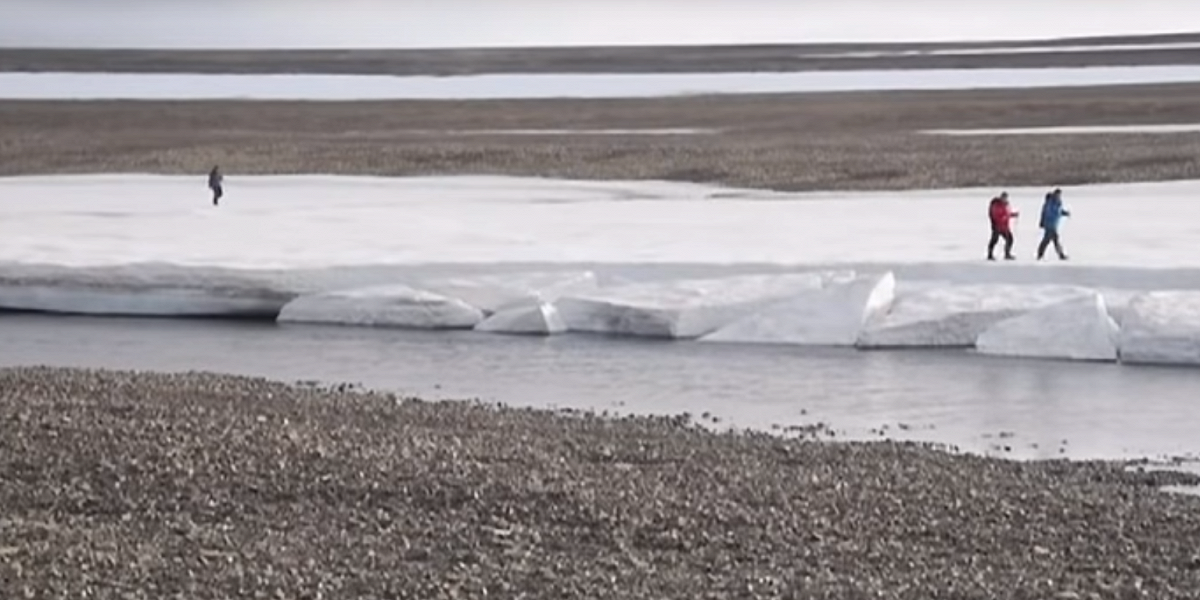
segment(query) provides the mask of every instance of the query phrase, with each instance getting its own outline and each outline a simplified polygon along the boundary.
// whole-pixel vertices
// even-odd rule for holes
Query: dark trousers
[[[219,185],[211,186],[213,194],[213,205],[218,205],[219,200],[223,195],[223,188]]]
[[[1014,242],[1013,234],[1009,231],[1005,231],[993,228],[990,240],[988,246],[988,257],[993,259],[995,247],[1002,238],[1005,242],[1005,257],[1012,257],[1012,249]]]
[[[1037,258],[1042,259],[1049,245],[1052,243],[1060,259],[1064,259],[1065,255],[1061,244],[1057,230],[1045,229],[1042,239],[1038,247]]]

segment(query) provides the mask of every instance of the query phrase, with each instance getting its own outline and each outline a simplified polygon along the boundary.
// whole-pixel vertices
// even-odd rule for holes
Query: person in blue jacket
[[[1041,214],[1040,226],[1044,233],[1037,252],[1037,260],[1042,259],[1048,247],[1052,242],[1061,261],[1068,258],[1063,251],[1058,232],[1059,226],[1063,217],[1069,217],[1071,213],[1062,206],[1062,189],[1056,189],[1046,195]]]

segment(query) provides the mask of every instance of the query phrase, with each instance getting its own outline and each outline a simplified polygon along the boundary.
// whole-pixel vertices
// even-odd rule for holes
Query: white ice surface
[[[930,135],[961,136],[1032,135],[1112,134],[1117,133],[1140,134],[1155,134],[1188,133],[1200,131],[1200,124],[1194,123],[1185,124],[1141,124],[1119,125],[1063,126],[1019,128],[975,129],[946,129],[924,130],[919,133]]]
[[[981,333],[997,323],[1032,310],[1052,305],[1065,300],[1086,296],[1089,292],[1081,288],[1062,286],[965,285],[937,288],[897,297],[890,311],[867,325],[859,339],[858,345],[865,348],[910,347],[972,347]]]
[[[752,313],[777,301],[805,290],[818,289],[838,274],[828,273],[804,273],[784,275],[753,275],[715,279],[670,281],[629,285],[606,289],[592,294],[564,297],[555,304],[569,329],[575,331],[666,338],[696,338],[707,334],[747,314]]]
[[[402,285],[391,285],[302,296],[284,306],[278,317],[279,322],[312,323],[420,329],[457,329],[472,328],[483,320],[483,313],[477,308],[460,300]]]
[[[968,48],[857,51],[812,53],[800,55],[805,58],[879,58],[902,57],[990,55],[1011,54],[1042,54],[1065,53],[1069,54],[1122,51],[1191,50],[1200,49],[1200,43],[1187,42],[1161,43],[1113,44],[1045,45],[1013,46],[1003,47],[999,46]]]
[[[574,181],[497,177],[437,177],[391,178],[316,176],[243,177],[233,173],[226,177],[226,197],[220,208],[211,207],[203,177],[114,175],[0,178],[0,261],[0,279],[11,273],[12,263],[89,266],[159,263],[161,273],[183,266],[257,270],[342,268],[347,266],[467,263],[481,265],[524,263],[559,269],[583,263],[617,265],[671,263],[710,265],[857,265],[862,272],[894,270],[899,281],[914,279],[975,283],[1067,283],[1137,289],[1200,288],[1200,264],[1195,261],[1194,240],[1200,233],[1200,181],[1065,187],[1065,197],[1075,210],[1062,235],[1071,263],[1031,261],[1039,232],[1033,217],[1046,190],[1039,188],[1008,188],[1014,205],[1026,214],[1015,223],[1017,263],[984,264],[987,229],[985,206],[996,190],[977,189],[895,192],[782,193],[680,183],[615,181]]]
[[[791,297],[751,313],[702,338],[702,342],[763,343],[805,345],[854,346],[865,323],[872,317],[881,314],[889,308],[894,298],[896,283],[894,275],[889,272],[882,275],[862,275],[851,281],[834,283],[819,289],[804,290]]]
[[[438,278],[420,281],[421,288],[449,297],[460,299],[489,314],[509,308],[535,306],[556,300],[564,294],[583,294],[598,290],[597,276],[591,271],[565,272],[544,272],[524,272],[449,278]]]
[[[493,74],[462,76],[401,76],[289,74],[233,74],[0,72],[0,99],[41,100],[117,100],[201,100],[208,99],[332,101],[406,99],[487,99],[656,97],[686,95],[840,92],[880,90],[931,90],[1029,88],[1200,82],[1200,65],[1169,65],[1165,66],[1060,67],[1029,69],[932,69],[732,73],[575,74]]]
[[[536,305],[526,306],[515,306],[496,312],[477,325],[475,329],[482,332],[539,335],[552,335],[566,332],[568,328],[555,306],[549,303],[541,303]]]
[[[1035,310],[994,324],[977,337],[976,348],[978,352],[990,355],[1097,361],[1116,361],[1118,354],[1119,328],[1109,313],[1103,295],[1092,293]]]
[[[1130,304],[1121,328],[1120,349],[1120,358],[1122,362],[1134,364],[1200,365],[1200,292],[1190,291],[1159,291],[1137,296]]]

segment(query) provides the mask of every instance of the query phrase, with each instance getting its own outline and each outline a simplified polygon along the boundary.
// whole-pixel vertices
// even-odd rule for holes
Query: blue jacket
[[[1057,231],[1063,216],[1070,216],[1070,212],[1063,208],[1061,197],[1055,195],[1051,193],[1046,196],[1042,209],[1040,227],[1045,230],[1050,231]]]

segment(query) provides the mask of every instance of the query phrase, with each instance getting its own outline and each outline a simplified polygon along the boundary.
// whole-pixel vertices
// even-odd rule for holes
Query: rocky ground
[[[789,71],[887,69],[1070,67],[1086,66],[1183,65],[1200,63],[1200,48],[1186,46],[1200,41],[1200,33],[1184,33],[1168,35],[1119,36],[1034,40],[921,43],[878,43],[568,47],[512,48],[246,50],[189,50],[0,48],[0,71],[71,71],[80,72],[304,73],[419,75],[451,75],[501,73],[619,73]],[[1101,46],[1086,52],[1055,51],[1062,47]]]
[[[68,173],[139,172],[203,175],[216,163],[226,170],[230,194],[236,194],[237,176],[246,174],[309,173],[389,175],[499,174],[596,179],[649,179],[704,182],[776,190],[907,189],[976,186],[997,188],[1021,185],[1051,186],[1103,182],[1151,181],[1200,177],[1200,133],[948,137],[920,133],[928,129],[1175,123],[1200,123],[1200,84],[1101,88],[699,97],[632,100],[341,102],[0,102],[0,175]],[[529,129],[702,129],[703,133],[668,135],[598,135],[530,134]],[[524,130],[519,135],[496,130]]]
[[[1016,462],[952,455],[913,445],[830,443],[753,434],[715,434],[692,425],[684,417],[611,419],[588,415],[504,409],[471,403],[435,403],[205,374],[168,375],[27,368],[0,370],[0,596],[7,598],[231,598],[773,598],[1194,598],[1200,596],[1200,498],[1162,493],[1155,487],[1185,476],[1131,472],[1109,463]]]

